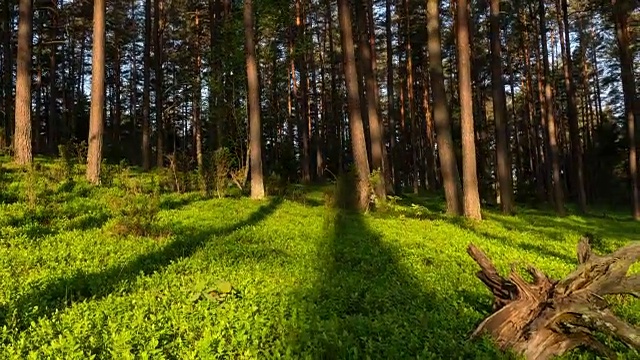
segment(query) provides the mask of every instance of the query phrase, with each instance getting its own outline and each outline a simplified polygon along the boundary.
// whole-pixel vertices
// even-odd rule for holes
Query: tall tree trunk
[[[343,167],[343,163],[344,153],[342,143],[343,135],[342,106],[338,105],[342,103],[339,98],[337,81],[339,67],[336,61],[337,58],[334,47],[334,38],[331,1],[327,0],[326,11],[327,26],[329,47],[330,65],[331,108],[332,126],[335,132],[335,142],[332,146],[334,158],[337,158],[337,171],[341,174]]]
[[[380,171],[376,185],[374,190],[379,199],[386,199],[386,188],[383,170],[383,153],[382,149],[384,145],[382,133],[382,129],[376,95],[378,85],[374,68],[372,68],[372,61],[373,55],[369,41],[367,24],[365,2],[360,0],[356,4],[356,14],[360,35],[360,44],[359,48],[360,58],[364,72],[365,84],[366,102],[365,107],[368,114],[371,145],[371,170],[375,170]]]
[[[52,42],[49,57],[49,93],[47,131],[47,141],[49,154],[55,154],[56,150],[56,146],[58,126],[57,113],[58,86],[56,72],[57,74],[57,66],[56,59],[57,53],[56,34],[58,23],[59,10],[58,9],[58,0],[52,0],[52,9],[51,18],[52,24],[50,34],[50,39]]]
[[[599,72],[599,68],[597,58],[597,50],[596,46],[595,41],[592,41],[592,60],[594,68],[595,86],[596,94],[597,116],[597,123],[599,127],[602,123],[603,118],[602,99],[600,85]],[[591,31],[592,37],[596,37],[594,31]]]
[[[100,180],[100,170],[102,158],[103,129],[104,125],[105,69],[105,13],[106,9],[105,0],[95,0],[93,20],[94,23],[93,34],[92,71],[91,106],[90,111],[90,123],[88,149],[86,177],[88,181],[93,184],[99,184]]]
[[[477,174],[476,163],[475,140],[471,78],[469,33],[468,29],[469,15],[468,4],[467,0],[458,0],[457,5],[457,17],[456,21],[457,37],[459,92],[461,110],[461,121],[462,139],[464,212],[465,216],[473,219],[480,220],[481,216]]]
[[[568,10],[567,0],[557,0],[558,7],[557,11],[562,13],[562,21],[559,22],[561,47],[563,58],[563,67],[565,88],[567,95],[567,112],[570,131],[571,150],[573,169],[573,184],[572,188],[577,192],[578,198],[579,208],[581,212],[586,212],[587,208],[587,203],[584,179],[584,173],[582,153],[579,130],[575,90],[575,85],[573,81],[573,66],[571,57],[571,53],[569,33]]]
[[[309,91],[307,79],[308,77],[306,59],[306,50],[300,50],[306,48],[306,36],[305,31],[306,25],[304,19],[305,14],[303,0],[296,0],[296,29],[295,44],[298,49],[296,58],[297,62],[297,66],[300,73],[300,90],[299,99],[300,109],[298,123],[298,127],[301,137],[301,174],[303,183],[311,182],[310,161],[309,130],[308,125],[309,95]]]
[[[32,52],[32,21],[33,17],[32,4],[31,0],[19,0],[18,46],[17,63],[17,73],[15,107],[15,129],[14,140],[15,162],[19,165],[28,165],[32,163],[32,136],[31,113],[31,74]]]
[[[255,48],[254,33],[254,13],[252,0],[245,0],[243,17],[244,21],[246,63],[247,73],[247,95],[248,99],[250,144],[251,196],[254,199],[260,199],[264,198],[265,194],[263,182],[262,157],[262,134],[260,109],[259,78]]]
[[[414,84],[414,74],[412,40],[411,21],[412,12],[411,11],[410,0],[404,0],[405,14],[406,20],[405,25],[406,47],[406,74],[408,114],[410,118],[410,133],[409,135],[411,151],[411,165],[406,168],[412,170],[407,172],[408,178],[411,182],[414,194],[417,194],[419,190],[419,183],[418,148],[417,136],[418,136],[416,116],[414,101],[415,101]]]
[[[3,14],[2,25],[4,31],[3,44],[3,65],[4,69],[2,73],[4,86],[3,107],[5,111],[3,116],[4,136],[7,143],[6,145],[10,144],[10,140],[13,135],[12,127],[13,127],[12,115],[14,115],[12,110],[13,104],[13,55],[11,43],[12,35],[12,18],[10,1],[3,1],[2,14]]]
[[[151,41],[151,0],[145,0],[145,5],[144,9],[145,13],[145,31],[144,44],[143,67],[143,108],[142,139],[141,146],[143,170],[147,172],[150,168],[151,159],[150,148],[150,75],[151,59],[150,61]]]
[[[222,63],[220,54],[222,50],[220,45],[221,41],[222,9],[222,5],[221,0],[209,0],[210,41],[210,59],[211,67],[209,99],[209,128],[211,133],[209,137],[214,149],[220,149],[223,145],[223,118],[221,115],[219,102],[221,99],[222,67]]]
[[[627,132],[629,151],[629,171],[632,190],[632,213],[635,220],[640,220],[640,179],[638,173],[637,143],[638,119],[640,111],[636,91],[633,63],[633,56],[630,47],[631,44],[628,23],[629,14],[632,9],[632,2],[617,0],[610,0],[613,7],[614,19],[620,61],[624,100],[625,117],[627,122]]]
[[[155,71],[155,101],[157,141],[156,157],[157,167],[162,168],[164,163],[164,140],[165,134],[163,116],[163,99],[164,95],[163,90],[163,69],[162,71],[163,57],[162,35],[163,27],[163,0],[154,0],[154,28],[154,49]]]
[[[531,174],[535,182],[536,192],[540,198],[544,197],[544,179],[539,176],[545,172],[541,169],[542,155],[543,151],[541,151],[539,143],[539,136],[538,123],[535,119],[535,108],[531,59],[530,52],[530,39],[528,29],[528,23],[526,20],[526,14],[523,10],[520,14],[520,20],[522,35],[522,50],[524,61],[524,73],[525,71],[524,85],[526,101],[526,122],[525,124],[529,147],[529,151]]]
[[[360,210],[364,210],[368,207],[369,201],[369,168],[360,103],[360,97],[359,84],[357,76],[351,17],[351,12],[348,0],[338,0],[338,14],[343,54],[345,80],[347,91],[349,115],[349,120],[353,155],[356,167],[357,179],[357,205]]]
[[[544,70],[544,96],[546,119],[546,126],[548,135],[549,147],[549,160],[551,164],[553,193],[554,204],[557,212],[561,216],[565,215],[563,187],[560,175],[559,153],[557,141],[556,126],[552,84],[552,79],[550,73],[549,66],[547,42],[546,36],[547,32],[546,25],[544,0],[539,0],[539,9],[540,33],[542,52],[542,62]]]
[[[424,78],[422,82],[423,110],[425,117],[425,146],[424,150],[426,161],[426,176],[428,184],[427,189],[431,190],[435,190],[438,188],[437,181],[437,171],[436,158],[434,152],[435,147],[434,134],[434,128],[432,111],[430,103],[429,80],[429,75],[427,69],[429,64],[424,64]]]
[[[499,0],[491,0],[490,5],[490,35],[493,101],[493,108],[496,130],[496,147],[497,169],[498,178],[500,193],[500,200],[502,212],[508,214],[513,213],[513,185],[511,159],[509,148],[509,138],[507,132],[507,115],[505,93],[502,75],[501,41],[500,38],[500,7]]]
[[[430,60],[429,65],[434,103],[434,115],[436,127],[438,150],[440,158],[442,175],[445,191],[445,196],[447,204],[447,212],[450,214],[459,215],[463,214],[460,184],[460,180],[455,153],[453,147],[453,143],[451,131],[451,121],[448,109],[447,101],[444,84],[444,79],[442,66],[440,24],[439,15],[439,0],[427,0],[427,16],[428,48]]]
[[[195,45],[196,58],[195,69],[196,67],[195,75],[196,73],[194,88],[194,125],[195,141],[196,159],[199,173],[203,174],[204,170],[204,162],[202,148],[202,135],[201,112],[201,58],[200,51],[201,49],[200,44],[199,15],[196,9],[195,18]],[[210,104],[211,107],[214,104]]]
[[[118,35],[118,31],[115,31],[114,34],[115,49],[114,70],[114,94],[115,102],[114,107],[112,137],[114,144],[120,144],[120,127],[122,119],[121,98],[121,45],[119,41]]]
[[[386,86],[387,96],[389,132],[390,144],[390,159],[389,166],[392,176],[393,187],[396,193],[400,194],[398,175],[398,171],[396,166],[398,162],[396,144],[396,126],[397,120],[396,115],[394,93],[394,74],[393,59],[392,26],[391,0],[385,0],[385,11],[386,21],[385,25],[386,37],[386,61],[387,81]]]
[[[130,54],[131,57],[130,62],[131,69],[130,78],[130,115],[131,119],[130,128],[130,136],[134,138],[137,131],[138,113],[138,104],[137,83],[138,79],[137,60],[137,47],[133,47]],[[136,10],[137,6],[137,0],[131,0],[131,18],[135,21],[134,29],[137,33],[138,30]],[[130,154],[132,159],[138,160],[137,156]],[[131,147],[130,150],[135,151]]]

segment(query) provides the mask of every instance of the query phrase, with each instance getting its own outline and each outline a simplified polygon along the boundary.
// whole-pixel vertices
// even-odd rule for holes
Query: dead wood
[[[467,251],[481,269],[476,275],[491,291],[494,296],[494,313],[485,319],[474,332],[473,337],[488,333],[502,350],[512,349],[523,355],[529,360],[543,360],[558,356],[578,347],[588,347],[606,357],[615,358],[615,354],[595,338],[594,333],[601,333],[617,339],[636,351],[640,349],[640,329],[615,316],[604,296],[617,294],[638,296],[640,292],[640,275],[627,276],[630,266],[640,259],[640,243],[631,244],[605,256],[597,256],[591,249],[589,236],[584,236],[577,245],[578,268],[560,281],[553,280],[531,265],[526,269],[534,281],[530,282],[523,279],[513,267],[508,278],[501,276],[484,252],[471,243]]]

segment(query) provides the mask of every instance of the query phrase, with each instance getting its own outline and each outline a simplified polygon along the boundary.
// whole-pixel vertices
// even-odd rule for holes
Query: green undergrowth
[[[79,169],[62,179],[50,168],[56,164],[44,163],[39,171],[29,173],[3,164],[0,218],[0,359],[148,359],[271,358],[489,359],[514,358],[496,350],[488,339],[470,340],[470,334],[491,311],[491,295],[475,276],[478,267],[465,252],[469,242],[480,246],[504,274],[514,262],[522,266],[530,263],[558,279],[576,267],[575,247],[582,233],[594,233],[597,252],[608,252],[635,239],[640,226],[621,216],[568,216],[561,219],[543,211],[519,209],[517,216],[507,217],[490,210],[484,211],[485,222],[475,223],[443,216],[443,199],[431,196],[391,199],[366,216],[334,209],[327,205],[331,187],[306,188],[297,186],[281,193],[285,195],[255,202],[244,197],[211,198],[199,193],[174,194],[164,191],[155,175],[142,175],[133,170],[111,170],[112,180],[97,188],[84,183]],[[612,299],[616,312],[634,324],[640,323],[640,303],[636,300]],[[638,354],[610,341],[623,358],[638,358]],[[580,350],[565,357],[589,359],[596,357]]]

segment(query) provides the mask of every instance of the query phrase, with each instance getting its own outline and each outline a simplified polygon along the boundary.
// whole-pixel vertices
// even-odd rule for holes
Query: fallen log
[[[562,280],[553,280],[531,265],[526,271],[532,276],[533,282],[524,281],[513,266],[508,278],[502,277],[484,252],[471,243],[468,248],[468,253],[482,269],[476,275],[491,291],[494,297],[493,313],[482,322],[473,333],[473,337],[488,334],[502,350],[510,349],[522,355],[528,360],[543,360],[558,356],[578,347],[587,347],[609,358],[616,358],[615,353],[595,338],[595,333],[602,333],[616,338],[632,349],[640,350],[640,329],[617,317],[610,309],[605,296],[619,294],[640,297],[640,274],[628,275],[629,267],[640,259],[640,243],[629,245],[605,256],[594,255],[590,245],[590,235],[582,237],[577,248],[578,268]]]

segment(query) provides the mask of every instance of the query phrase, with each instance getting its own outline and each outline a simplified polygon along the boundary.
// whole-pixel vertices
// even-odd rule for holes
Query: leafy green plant
[[[112,197],[109,204],[114,217],[109,223],[107,229],[112,234],[118,236],[124,236],[128,235],[135,236],[148,236],[152,237],[166,235],[166,233],[156,223],[157,217],[160,210],[160,202],[158,196],[138,195],[127,195],[122,197]]]
[[[33,182],[37,201],[33,210],[29,210],[24,171],[6,171],[3,192],[19,194],[17,201],[0,205],[0,359],[170,358],[195,359],[216,357],[233,358],[320,358],[330,356],[338,358],[514,359],[511,355],[497,351],[489,339],[471,341],[468,335],[491,311],[491,295],[476,277],[477,268],[465,251],[470,241],[486,250],[501,274],[507,274],[514,258],[521,266],[531,262],[554,278],[562,278],[575,268],[575,244],[582,234],[591,232],[599,239],[597,250],[613,250],[637,236],[638,224],[613,211],[607,218],[572,214],[561,219],[549,212],[523,207],[516,216],[503,216],[497,210],[485,209],[483,223],[469,223],[444,216],[444,199],[436,196],[389,197],[385,204],[394,210],[387,216],[339,211],[334,208],[354,194],[352,179],[340,178],[333,184],[320,187],[292,187],[310,204],[317,196],[337,203],[329,208],[274,198],[262,203],[243,198],[208,199],[195,193],[167,194],[159,172],[140,174],[125,168],[112,184],[95,187],[79,179],[67,191],[57,191],[56,182],[41,169]],[[640,301],[611,300],[617,315],[634,324],[640,323]],[[621,358],[637,358],[637,353],[615,344]],[[584,350],[578,350],[562,359],[594,358]],[[128,189],[125,181],[138,182],[141,191]]]

